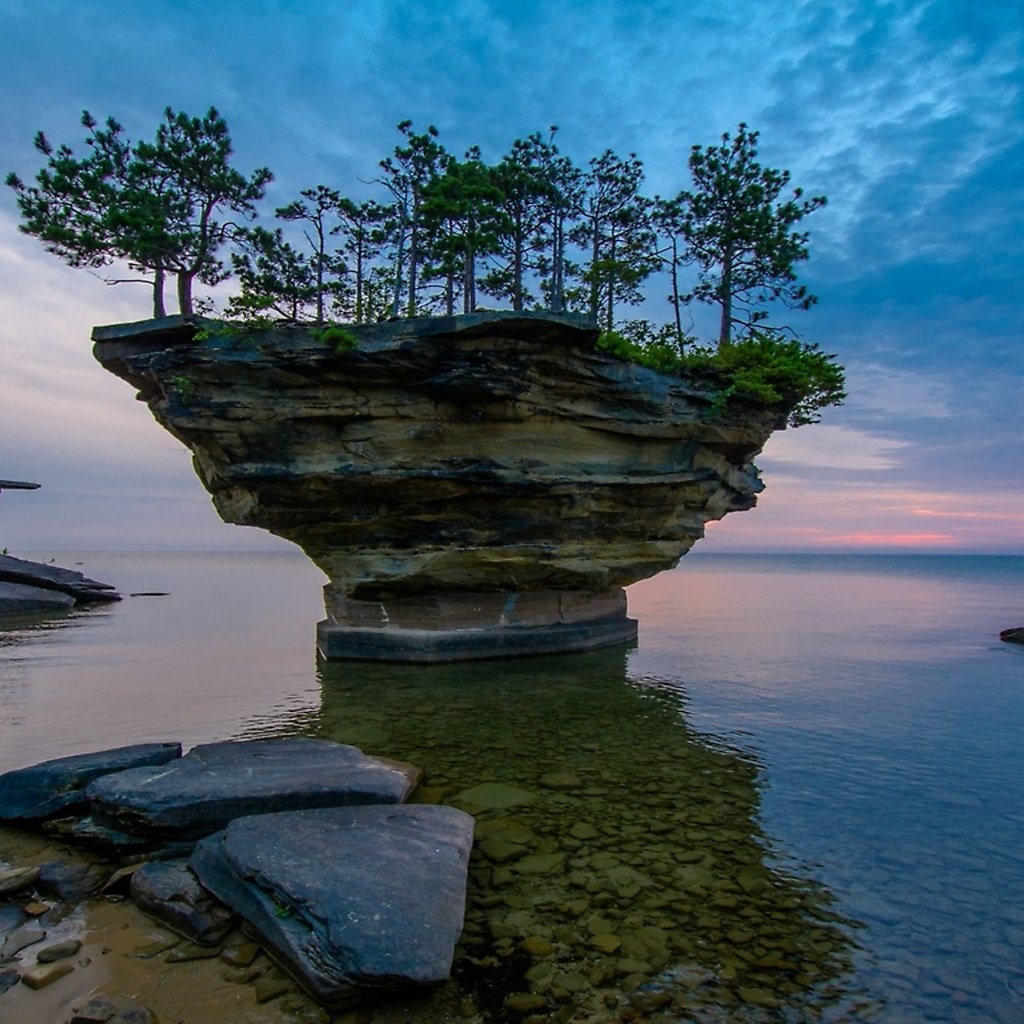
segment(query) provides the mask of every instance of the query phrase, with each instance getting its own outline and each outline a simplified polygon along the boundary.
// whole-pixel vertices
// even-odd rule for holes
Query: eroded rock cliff
[[[159,422],[193,451],[197,472],[225,521],[261,527],[297,543],[329,576],[328,611],[338,622],[384,627],[408,610],[408,627],[422,626],[436,615],[455,615],[449,597],[471,593],[494,606],[489,615],[535,615],[572,622],[574,604],[599,604],[581,617],[607,616],[618,588],[671,567],[702,535],[705,522],[752,507],[762,486],[752,460],[784,418],[776,409],[716,406],[710,393],[687,383],[613,358],[594,349],[597,330],[576,316],[506,312],[406,320],[351,328],[356,347],[304,326],[285,326],[253,334],[181,317],[95,329],[95,354],[104,367],[134,385]]]

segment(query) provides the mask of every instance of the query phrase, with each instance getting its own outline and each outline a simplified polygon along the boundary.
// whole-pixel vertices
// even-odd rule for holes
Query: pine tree
[[[650,225],[649,202],[639,193],[644,179],[642,163],[633,153],[623,160],[609,149],[601,156],[590,161],[590,170],[584,175],[584,194],[578,209],[579,221],[571,233],[571,238],[587,252],[581,274],[583,289],[576,289],[576,301],[584,301],[588,313],[606,329],[614,328],[615,307],[621,303],[633,304],[643,300],[639,286],[657,266],[654,235]]]
[[[790,199],[778,201],[790,180],[789,172],[764,167],[756,161],[758,134],[741,122],[734,138],[724,132],[721,146],[693,146],[689,162],[695,188],[680,193],[678,199],[683,208],[683,228],[689,254],[699,267],[699,281],[682,300],[717,304],[720,308],[719,346],[730,344],[734,325],[746,329],[775,330],[763,324],[769,314],[762,306],[776,299],[789,308],[807,310],[818,300],[797,282],[794,265],[808,257],[807,234],[792,229],[806,215],[827,203],[824,195],[803,200],[801,188],[794,189]]]
[[[234,221],[220,219],[225,211],[246,218],[254,217],[254,205],[273,176],[263,167],[247,178],[229,165],[232,151],[227,125],[213,107],[200,119],[167,108],[153,142],[130,143],[118,122],[110,117],[102,127],[86,110],[81,119],[90,153],[80,160],[66,144],[53,148],[42,132],[36,136],[36,148],[48,161],[36,176],[36,185],[28,186],[13,172],[5,180],[17,193],[23,231],[39,238],[47,248],[72,266],[96,268],[120,261],[152,275],[154,316],[164,315],[163,284],[166,273],[176,274],[179,309],[185,315],[193,312],[193,283],[197,279],[212,285],[228,275],[217,253],[238,228]]]

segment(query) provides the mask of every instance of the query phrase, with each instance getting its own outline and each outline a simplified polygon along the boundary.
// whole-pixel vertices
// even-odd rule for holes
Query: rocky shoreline
[[[81,938],[53,939],[51,931],[88,897],[126,897],[172,936],[158,939],[150,955],[166,954],[165,963],[220,958],[237,982],[252,982],[257,1003],[302,989],[310,998],[302,1019],[323,1020],[325,1012],[439,985],[448,977],[463,920],[473,818],[454,807],[404,804],[420,778],[411,765],[366,756],[353,746],[305,737],[206,744],[183,755],[178,744],[148,744],[63,758],[0,775],[0,822],[74,840],[104,852],[97,861],[50,860],[0,870],[0,993],[19,985],[42,991],[75,971]],[[150,1021],[147,1008],[118,1003],[125,993],[109,993],[115,1003],[74,1007],[64,1021]]]
[[[0,555],[0,617],[66,611],[80,605],[121,601],[121,597],[112,585],[90,579],[79,572],[52,565],[5,555]]]

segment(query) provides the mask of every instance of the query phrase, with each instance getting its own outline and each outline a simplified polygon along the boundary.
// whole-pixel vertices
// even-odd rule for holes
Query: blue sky
[[[821,302],[793,322],[803,336],[838,354],[848,369],[850,400],[817,425],[776,434],[759,460],[767,487],[759,508],[710,527],[707,550],[876,549],[1024,551],[1020,442],[1024,420],[1024,9],[1015,4],[914,0],[890,2],[542,2],[538,0],[350,0],[346,2],[75,2],[2,0],[0,166],[30,179],[38,166],[31,138],[41,128],[54,140],[80,144],[79,112],[118,116],[132,137],[151,135],[166,105],[198,115],[214,104],[230,124],[240,170],[266,164],[276,173],[266,211],[321,181],[352,195],[369,194],[365,180],[396,143],[399,120],[436,124],[447,147],[458,153],[474,142],[496,160],[516,137],[557,124],[561,148],[581,163],[609,147],[644,159],[650,193],[670,194],[683,187],[690,145],[712,143],[743,120],[761,132],[761,161],[791,171],[794,183],[830,202],[806,221],[812,257],[800,275]],[[70,270],[18,231],[13,192],[0,197],[0,476],[42,481],[42,491],[0,497],[0,548],[38,549],[247,548],[276,544],[257,531],[220,524],[180,445],[157,427],[126,385],[104,373],[90,356],[90,326],[148,316],[147,290],[136,286],[108,287],[87,272]]]

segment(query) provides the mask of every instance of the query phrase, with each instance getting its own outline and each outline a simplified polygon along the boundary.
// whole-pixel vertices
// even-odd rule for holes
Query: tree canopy
[[[607,351],[660,370],[718,379],[722,395],[751,397],[786,408],[792,424],[811,422],[819,408],[843,401],[843,370],[815,346],[800,342],[789,326],[770,323],[773,309],[806,310],[817,300],[797,279],[796,266],[809,257],[808,232],[797,230],[803,218],[826,203],[823,195],[805,198],[788,173],[758,162],[758,134],[742,123],[715,146],[693,145],[688,159],[689,185],[670,198],[644,196],[644,164],[634,152],[623,157],[609,149],[582,168],[557,149],[555,127],[520,138],[493,164],[473,145],[460,160],[446,149],[435,126],[417,132],[408,119],[398,124],[399,142],[377,167],[378,197],[349,197],[331,185],[312,185],[275,211],[278,226],[249,225],[273,175],[262,166],[247,176],[235,169],[227,124],[214,108],[199,118],[167,108],[152,140],[131,141],[114,117],[101,124],[85,111],[85,156],[38,133],[34,146],[45,162],[30,185],[13,172],[5,179],[15,192],[24,230],[69,265],[96,271],[118,265],[143,277],[110,276],[107,281],[144,280],[152,287],[154,316],[164,316],[164,280],[175,276],[179,310],[192,313],[194,281],[214,285],[235,274],[241,291],[227,301],[226,315],[251,321],[273,316],[322,326],[330,319],[359,323],[432,312],[473,312],[482,293],[519,310],[535,308],[586,313],[604,330],[599,344]],[[683,313],[695,302],[719,307],[718,352],[689,335]],[[643,285],[668,278],[671,318],[660,326],[630,311],[649,301]]]
[[[329,184],[310,186],[275,211],[280,227],[246,227],[273,176],[263,167],[246,176],[234,168],[228,126],[214,108],[198,119],[167,108],[152,140],[131,141],[114,117],[100,124],[87,112],[82,115],[86,149],[84,157],[38,133],[34,145],[46,161],[30,185],[12,172],[6,182],[16,191],[23,229],[71,266],[93,269],[125,265],[152,286],[154,315],[164,315],[164,279],[176,277],[179,310],[192,312],[194,281],[214,285],[234,273],[242,292],[228,303],[229,315],[275,314],[322,324],[332,317],[356,322],[436,311],[474,311],[482,294],[517,309],[540,308],[586,312],[607,331],[636,321],[630,309],[650,302],[644,286],[652,280],[669,280],[670,327],[678,347],[690,343],[683,312],[694,302],[719,306],[719,345],[751,333],[787,330],[769,322],[772,306],[807,310],[816,300],[796,278],[796,265],[808,258],[808,233],[796,230],[802,218],[825,203],[823,195],[805,199],[799,187],[788,191],[790,174],[758,163],[758,134],[743,124],[717,146],[693,146],[688,163],[691,182],[672,197],[650,199],[643,194],[644,168],[639,156],[607,150],[582,168],[557,149],[555,127],[517,139],[494,164],[473,145],[460,160],[446,149],[435,126],[417,132],[410,120],[398,124],[399,142],[377,167],[378,197],[351,197]],[[140,279],[112,274],[111,283]]]
[[[262,167],[247,178],[230,165],[232,149],[226,121],[212,107],[201,119],[167,109],[152,141],[129,142],[121,125],[111,117],[101,127],[87,110],[81,117],[89,153],[79,159],[67,144],[54,148],[42,131],[36,136],[35,147],[48,161],[28,186],[14,172],[5,181],[15,190],[24,232],[38,237],[48,249],[73,266],[97,268],[120,260],[136,271],[151,274],[154,316],[164,315],[163,285],[167,274],[175,275],[180,312],[192,313],[194,280],[213,285],[229,275],[218,251],[237,235],[237,224],[222,218],[227,212],[251,220],[272,174]]]
[[[795,264],[808,258],[807,233],[794,231],[794,225],[827,201],[823,195],[804,200],[802,190],[796,187],[789,198],[779,199],[790,180],[789,172],[764,167],[756,160],[758,135],[741,122],[734,138],[724,132],[720,146],[693,146],[689,162],[694,188],[682,191],[676,201],[681,210],[681,232],[689,257],[698,268],[698,280],[683,299],[717,304],[720,308],[719,346],[730,344],[734,327],[748,331],[767,321],[766,303],[779,299],[786,307],[806,310],[818,300],[796,281]]]

